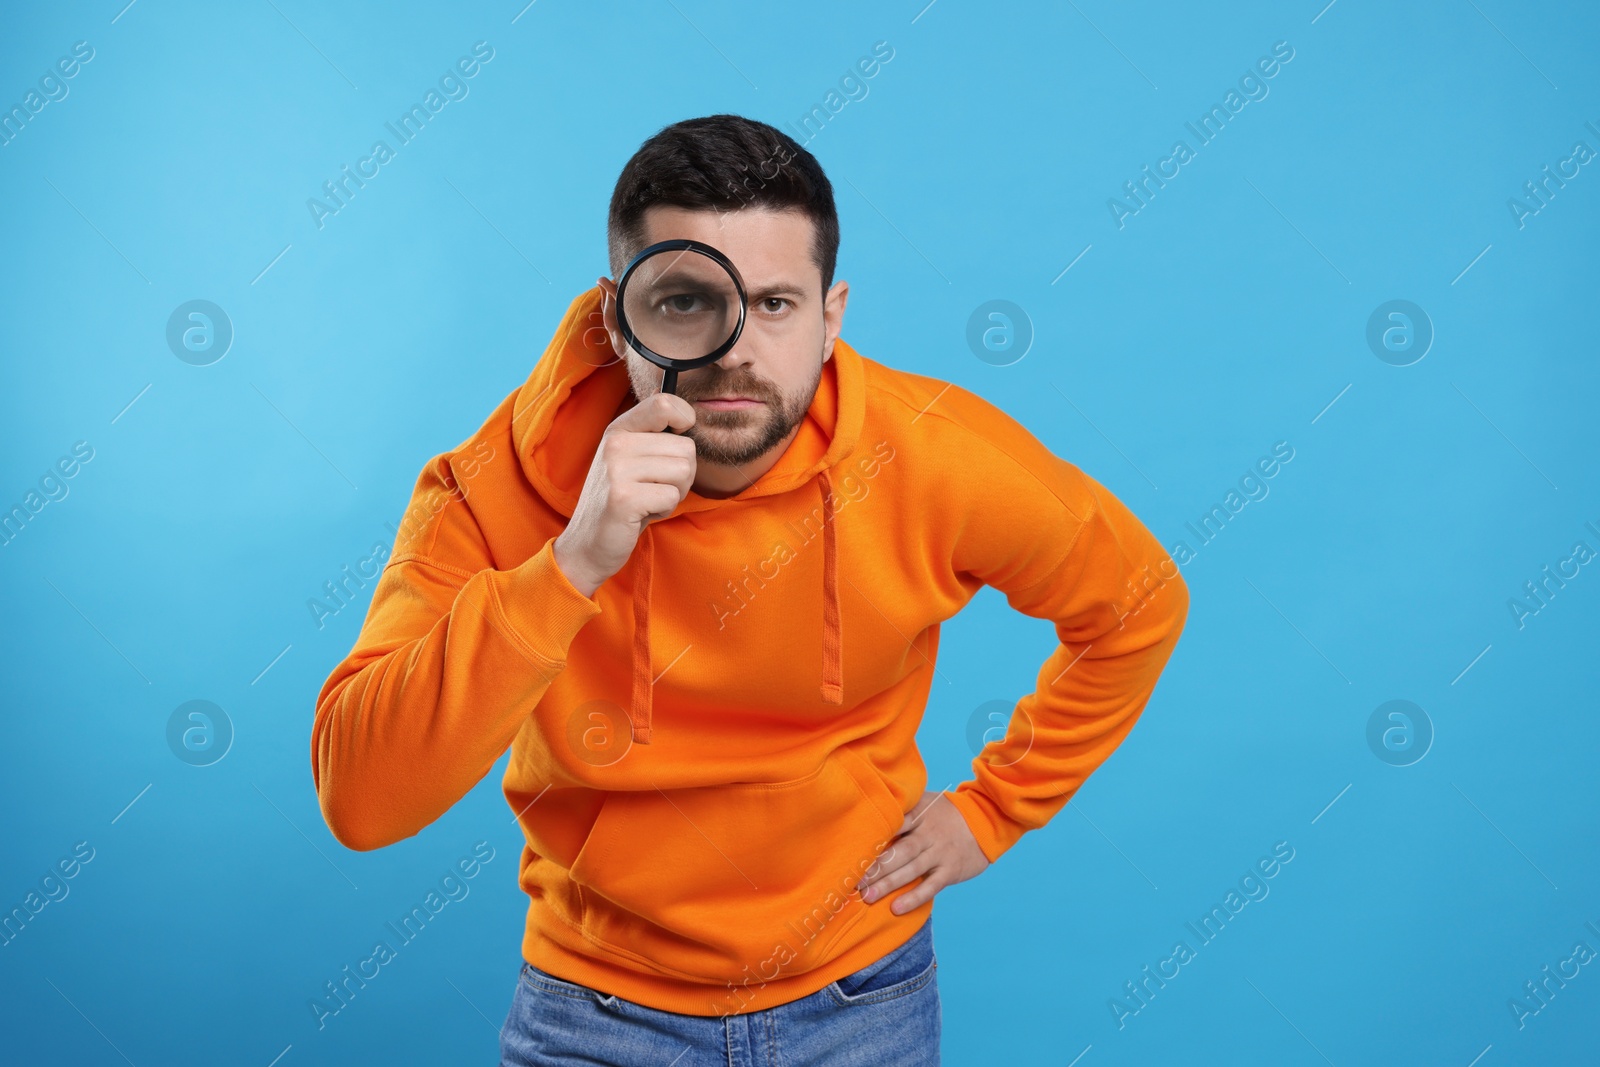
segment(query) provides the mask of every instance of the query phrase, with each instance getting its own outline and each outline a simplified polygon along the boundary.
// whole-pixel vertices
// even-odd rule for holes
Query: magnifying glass
[[[627,344],[651,363],[664,369],[662,392],[674,394],[678,373],[714,363],[732,349],[745,325],[748,303],[743,280],[727,255],[706,243],[681,238],[662,241],[644,248],[632,259],[619,280],[616,314],[619,328]]]

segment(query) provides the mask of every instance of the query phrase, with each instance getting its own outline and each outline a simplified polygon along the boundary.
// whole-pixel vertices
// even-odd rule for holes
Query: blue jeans
[[[524,962],[510,1011],[500,1033],[501,1067],[544,1067],[548,1065],[592,1065],[598,1067],[933,1067],[940,1065],[941,1016],[931,916],[907,942],[870,965],[794,1002],[725,1017],[706,1017],[657,1010],[565,980]]]

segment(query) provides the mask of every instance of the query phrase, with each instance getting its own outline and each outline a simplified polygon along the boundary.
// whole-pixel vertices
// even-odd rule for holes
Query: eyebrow
[[[777,282],[761,286],[753,287],[748,290],[748,296],[752,301],[774,296],[783,296],[804,299],[808,294],[802,287],[786,282]]]

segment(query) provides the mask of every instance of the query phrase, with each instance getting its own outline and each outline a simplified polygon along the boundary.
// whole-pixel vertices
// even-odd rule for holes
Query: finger
[[[693,426],[696,420],[694,409],[689,402],[673,394],[656,393],[619,415],[611,425],[620,429],[642,432],[660,431],[669,427],[680,432]]]
[[[653,522],[670,517],[686,494],[674,486],[655,483],[639,483],[637,496],[630,503],[630,507],[639,507],[639,520],[641,528]]]
[[[697,451],[693,440],[686,436],[662,432],[620,430],[613,425],[602,437],[594,463],[607,469],[611,483],[626,479],[631,465],[640,460],[667,460],[687,463],[693,466],[697,461]]]
[[[881,899],[897,888],[907,884],[933,868],[934,864],[930,856],[925,852],[892,870],[869,881],[862,894],[864,900],[871,902]]]
[[[889,905],[894,914],[899,915],[915,909],[933,898],[935,894],[947,884],[940,876],[938,869],[934,869],[920,884],[897,897]]]
[[[614,464],[612,471],[613,484],[624,486],[631,483],[644,484],[664,484],[682,488],[691,483],[696,472],[696,463],[692,457],[647,455],[630,457]]]
[[[681,435],[647,431],[626,431],[620,437],[613,434],[616,444],[611,446],[617,450],[613,462],[635,456],[662,456],[694,459],[697,454],[696,446],[691,438]]]
[[[862,888],[909,863],[928,848],[928,842],[920,835],[910,835],[898,839],[867,868],[858,884]]]

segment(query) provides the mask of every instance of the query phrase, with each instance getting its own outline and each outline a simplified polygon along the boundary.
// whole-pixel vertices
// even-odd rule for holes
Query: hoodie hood
[[[861,356],[840,339],[823,368],[812,403],[797,433],[774,465],[746,489],[726,498],[703,497],[691,489],[670,516],[645,526],[629,564],[638,568],[634,589],[629,718],[633,742],[650,743],[654,671],[650,635],[652,577],[658,528],[685,515],[758,498],[798,491],[816,492],[822,501],[823,575],[817,614],[823,635],[819,686],[824,703],[843,704],[838,546],[834,523],[835,497],[829,470],[850,457],[856,447],[864,419],[865,399]],[[597,284],[574,299],[541,359],[517,393],[511,431],[521,467],[529,483],[551,507],[570,520],[604,429],[635,401],[625,363],[613,353],[602,324],[601,289]]]

